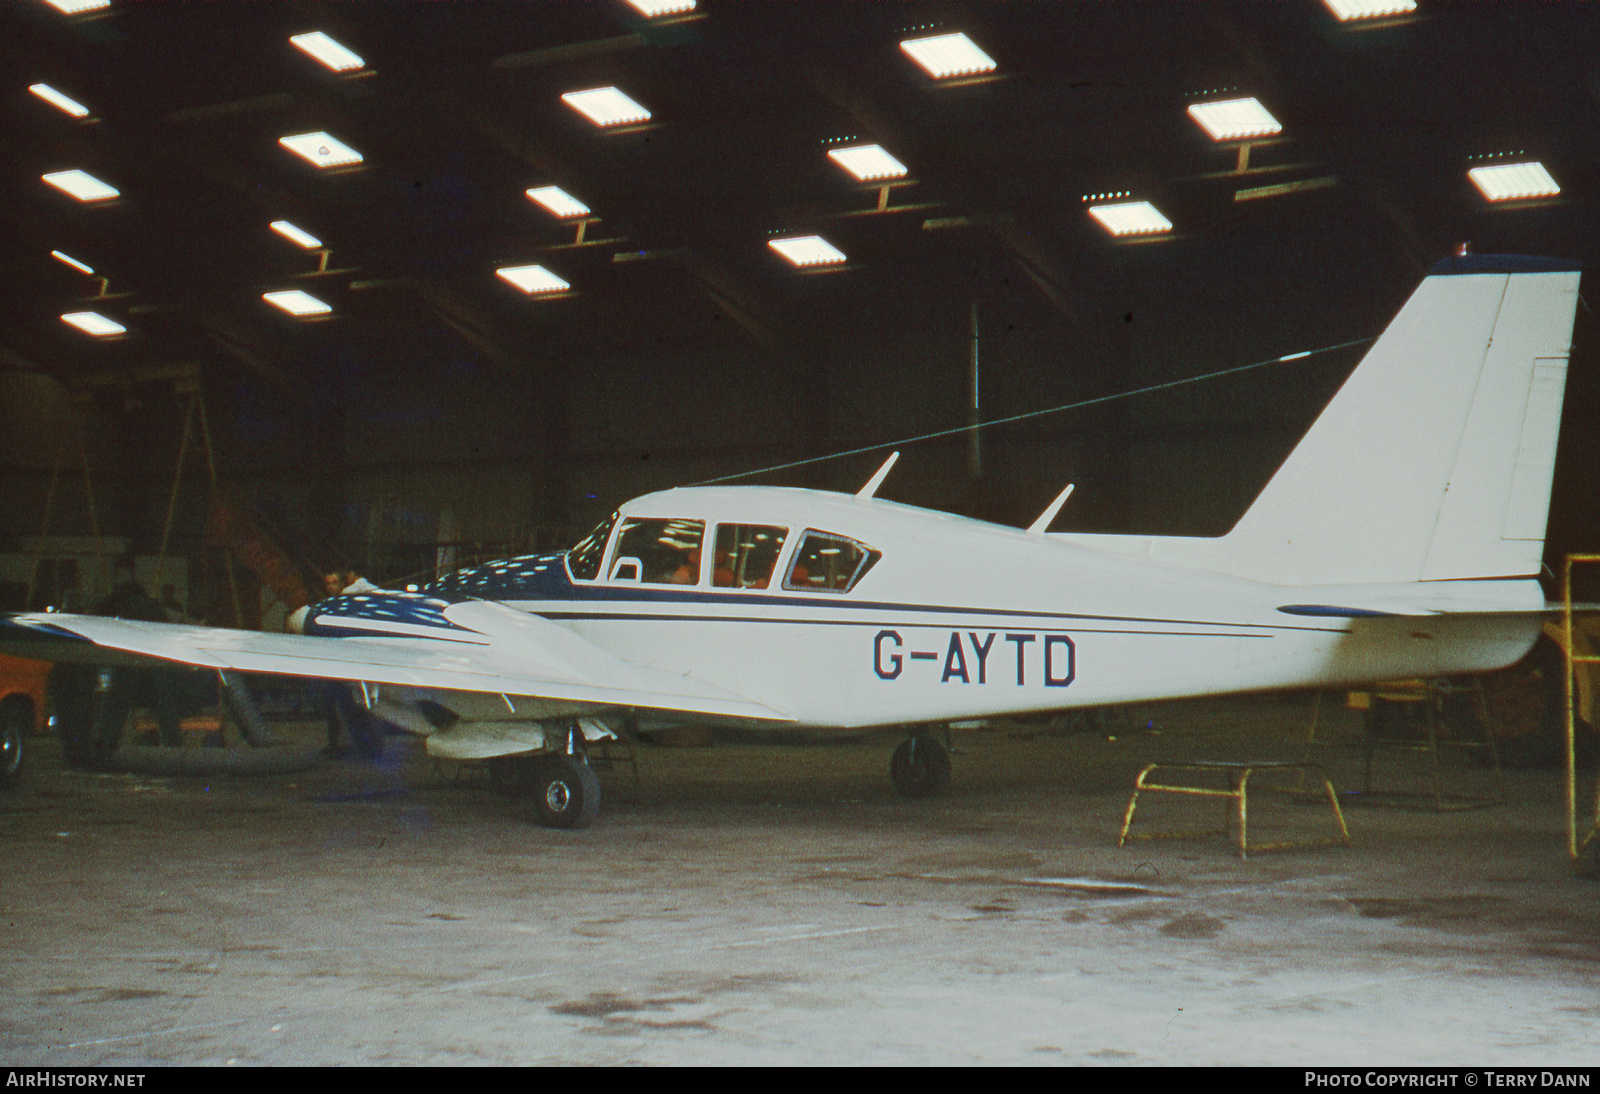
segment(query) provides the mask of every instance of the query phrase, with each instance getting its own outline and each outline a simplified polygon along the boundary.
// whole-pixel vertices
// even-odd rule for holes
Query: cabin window
[[[809,529],[803,536],[796,550],[784,583],[785,589],[836,592],[848,592],[881,557],[881,553],[860,542],[841,536]]]
[[[620,515],[614,512],[597,526],[589,535],[568,552],[567,559],[568,570],[574,579],[589,581],[598,577],[607,543],[612,529]]]
[[[775,566],[788,534],[787,528],[772,526],[722,524],[717,527],[712,584],[719,587],[766,589],[770,584]]]
[[[636,581],[647,584],[697,585],[700,580],[704,521],[694,520],[650,518],[627,518],[622,524],[612,562],[611,579],[619,581]]]

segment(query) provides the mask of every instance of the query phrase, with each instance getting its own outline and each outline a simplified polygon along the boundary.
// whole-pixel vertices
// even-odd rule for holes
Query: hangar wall
[[[1231,290],[1206,281],[1187,300],[1146,300],[1135,269],[1104,295],[1112,305],[1058,307],[1019,286],[1005,270],[961,299],[899,293],[893,284],[860,295],[849,323],[828,325],[801,300],[780,325],[757,331],[726,319],[697,291],[655,305],[701,312],[703,338],[657,338],[648,322],[607,325],[608,300],[574,300],[568,312],[526,323],[515,342],[529,348],[523,359],[496,358],[460,344],[447,330],[318,331],[297,365],[316,379],[303,388],[286,387],[226,358],[205,365],[204,387],[221,477],[308,571],[351,562],[381,580],[396,580],[430,567],[442,539],[469,555],[563,547],[630,496],[966,425],[970,302],[979,302],[982,416],[994,418],[1115,394],[1301,345],[1304,317],[1287,308],[1248,331],[1208,328],[1191,320]],[[1219,535],[1246,504],[1355,359],[1345,355],[1289,376],[1218,381],[1202,389],[1107,403],[984,431],[982,478],[968,478],[964,432],[908,446],[883,496],[1012,523],[1027,523],[1070,480],[1079,486],[1058,527]],[[172,390],[142,390],[132,406],[116,391],[73,402],[53,381],[13,373],[7,378],[4,518],[13,535],[39,525],[54,443],[81,422],[88,423],[105,532],[128,536],[136,553],[153,554],[161,535],[183,424],[184,396]],[[882,461],[885,449],[738,480],[855,490]],[[193,451],[174,520],[174,543],[187,554],[202,550],[208,489]],[[63,530],[90,531],[81,511],[59,510]]]
[[[1363,326],[1375,334],[1414,285],[1400,268],[1387,286],[1297,279],[1283,256],[1246,284],[1215,270],[1160,298],[1144,293],[1137,265],[1090,298],[1060,306],[1009,282],[1009,274],[940,300],[882,290],[863,293],[848,324],[827,326],[800,301],[772,338],[722,318],[702,293],[682,293],[656,306],[700,309],[704,339],[656,340],[647,321],[607,326],[608,300],[570,300],[568,311],[529,319],[516,331],[524,359],[491,358],[440,330],[323,332],[300,366],[317,379],[302,389],[276,384],[232,359],[208,362],[202,373],[221,477],[307,572],[349,562],[384,582],[417,575],[433,565],[442,540],[462,558],[567,546],[623,500],[647,492],[965,425],[969,302],[979,301],[983,418],[994,419],[1141,388],[1337,341]],[[1204,535],[1224,533],[1359,358],[1360,348],[984,431],[982,478],[968,479],[965,433],[907,446],[883,496],[1012,523],[1028,523],[1067,481],[1078,487],[1057,528]],[[153,555],[160,540],[183,423],[183,396],[169,388],[72,396],[43,376],[5,373],[0,501],[8,550],[39,529],[56,444],[86,427],[104,534],[127,537],[135,554]],[[873,451],[739,480],[855,490],[887,454]],[[208,487],[191,461],[175,518],[175,551],[203,554]],[[66,534],[90,532],[81,489],[60,491],[52,526]],[[1583,368],[1575,368],[1562,467],[1573,465],[1585,390]],[[1240,326],[1238,292],[1270,282],[1272,306]]]

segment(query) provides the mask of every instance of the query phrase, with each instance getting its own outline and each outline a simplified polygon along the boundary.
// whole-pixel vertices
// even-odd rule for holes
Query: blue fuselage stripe
[[[765,606],[858,612],[939,614],[949,616],[1058,620],[1084,628],[1082,624],[1109,623],[1128,625],[1145,624],[1168,627],[1204,627],[1262,631],[1272,633],[1287,630],[1302,630],[1343,633],[1347,628],[1292,624],[1123,616],[1016,609],[868,601],[825,601],[807,598],[758,596],[735,594],[669,592],[665,596],[635,597],[625,601],[614,594],[591,599],[635,610],[614,612],[592,609],[586,611],[576,608],[585,598],[527,598],[530,605],[563,604],[574,605],[546,610],[534,606],[527,609],[548,619],[734,619],[754,622],[775,621],[757,616],[694,615],[640,612],[638,607],[671,604],[720,605],[747,604]],[[859,622],[795,619],[791,622],[836,622],[841,625],[874,625],[870,620]]]
[[[901,626],[952,629],[970,628],[977,625],[968,617],[958,622],[877,617],[862,619],[817,619],[746,616],[629,613],[537,612],[540,617],[556,621],[626,621],[732,623],[876,628]],[[1256,630],[1247,632],[1231,631],[1191,631],[1079,626],[1070,628],[1057,626],[1038,629],[1051,633],[1089,633],[1251,638],[1272,638],[1272,633]],[[1031,618],[1062,618],[1040,612]],[[1326,630],[1326,628],[1281,628],[1300,630]]]

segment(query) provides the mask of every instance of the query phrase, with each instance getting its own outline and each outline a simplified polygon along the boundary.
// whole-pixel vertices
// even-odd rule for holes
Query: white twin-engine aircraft
[[[582,828],[596,817],[600,790],[583,751],[637,710],[750,729],[906,727],[890,771],[902,792],[929,793],[949,780],[949,757],[930,727],[989,716],[1252,690],[1324,686],[1500,669],[1522,657],[1539,635],[1545,601],[1538,580],[1580,273],[1572,262],[1487,255],[1447,258],[1427,277],[1236,526],[1220,539],[1047,532],[1067,491],[1028,529],[1006,527],[876,499],[890,462],[855,496],[802,489],[716,486],[667,490],[630,501],[569,552],[518,558],[468,569],[417,590],[335,596],[305,609],[294,634],[267,634],[50,613],[14,617],[10,626],[79,642],[78,654],[114,651],[188,665],[349,681],[379,719],[424,736],[430,755],[493,762],[496,776],[532,794],[547,825]]]

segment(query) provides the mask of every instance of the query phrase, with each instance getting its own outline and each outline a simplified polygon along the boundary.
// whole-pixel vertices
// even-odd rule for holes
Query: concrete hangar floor
[[[953,786],[935,800],[899,799],[885,773],[893,736],[839,743],[640,748],[637,765],[601,772],[606,807],[594,828],[575,832],[540,828],[525,805],[493,796],[480,772],[436,765],[405,739],[390,738],[385,763],[337,762],[277,777],[165,778],[68,770],[48,742],[37,741],[21,784],[0,800],[1,1059],[12,1065],[309,1064],[1170,1064],[1588,1066],[1600,1058],[1600,891],[1568,864],[1559,771],[1508,771],[1503,805],[1456,812],[1350,806],[1351,844],[1239,855],[1223,837],[1115,844],[1134,776],[1150,760],[1301,758],[1312,697],[1302,694],[1139,707],[1120,732],[1008,723],[957,735]],[[1252,839],[1328,834],[1331,810],[1251,795]],[[1134,826],[1215,821],[1217,801],[1164,796]],[[1415,757],[1380,755],[1372,785],[1420,785]],[[1321,752],[1341,789],[1361,785],[1359,751]],[[1358,735],[1356,716],[1325,702],[1320,725],[1336,741]],[[1452,789],[1469,793],[1485,771],[1447,764]],[[318,745],[318,724],[278,727]]]

